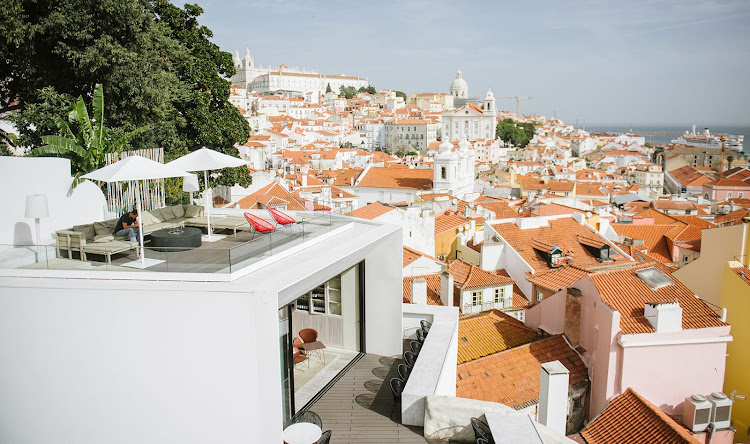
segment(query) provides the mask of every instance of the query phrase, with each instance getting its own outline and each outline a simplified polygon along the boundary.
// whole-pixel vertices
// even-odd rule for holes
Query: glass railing
[[[151,245],[151,236],[147,235],[144,248],[145,260],[141,260],[138,245],[123,241],[118,241],[99,243],[88,241],[83,244],[68,240],[46,245],[0,245],[0,269],[25,269],[156,272],[230,274],[284,252],[289,252],[353,222],[352,218],[330,213],[288,212],[299,222],[285,226],[279,226],[273,231],[266,233],[255,233],[248,223],[238,228],[235,236],[232,230],[214,230],[210,243],[204,233],[199,246],[190,248],[170,247],[155,247]],[[226,217],[243,217],[241,213],[227,212],[223,214],[212,214],[212,223],[217,223]],[[268,220],[268,215],[264,212],[254,213]]]

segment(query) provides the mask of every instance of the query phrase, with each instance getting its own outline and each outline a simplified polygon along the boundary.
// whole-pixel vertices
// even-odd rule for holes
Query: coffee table
[[[158,251],[166,252],[186,250],[202,246],[201,236],[202,232],[200,228],[190,227],[184,227],[178,230],[172,229],[164,229],[151,233],[151,240],[148,248]]]
[[[302,422],[300,423],[296,423],[289,426],[283,431],[283,438],[286,443],[291,444],[313,444],[322,436],[322,429],[315,424]]]

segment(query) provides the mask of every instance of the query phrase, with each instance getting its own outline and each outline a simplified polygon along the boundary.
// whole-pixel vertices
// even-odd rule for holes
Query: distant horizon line
[[[655,127],[662,126],[674,127],[679,126],[685,126],[687,130],[691,130],[693,124],[671,123],[662,123],[642,122],[638,123],[622,122],[585,122],[586,126],[612,126],[631,127],[635,128],[641,126]],[[714,126],[717,127],[729,127],[750,128],[750,123],[702,123],[700,124],[696,124],[696,129],[710,128]],[[585,126],[581,123],[580,122],[578,126]]]

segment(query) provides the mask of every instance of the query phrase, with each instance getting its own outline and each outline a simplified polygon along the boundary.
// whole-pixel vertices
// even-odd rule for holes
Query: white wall
[[[47,196],[50,217],[40,219],[42,243],[52,242],[54,232],[61,229],[69,228],[74,225],[102,220],[106,203],[104,195],[95,184],[87,181],[81,184],[71,193],[70,161],[62,158],[24,157],[0,156],[0,189],[4,190],[2,201],[3,207],[3,216],[0,220],[0,245],[20,245],[35,242],[35,220],[25,218],[25,204],[27,195],[36,194],[43,194]]]
[[[117,285],[60,279],[42,287],[36,282],[8,287],[4,281],[0,299],[0,352],[4,362],[0,369],[0,443],[72,443],[255,442],[277,440],[281,425],[280,413],[272,417],[262,411],[281,412],[275,297],[251,292],[209,292],[189,284],[123,281]]]

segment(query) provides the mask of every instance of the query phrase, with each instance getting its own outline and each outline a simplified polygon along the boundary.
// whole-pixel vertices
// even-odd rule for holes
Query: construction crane
[[[504,96],[500,98],[505,98],[516,99],[516,117],[519,117],[520,105],[520,100],[522,99],[526,99],[530,100],[534,98],[530,96]]]

